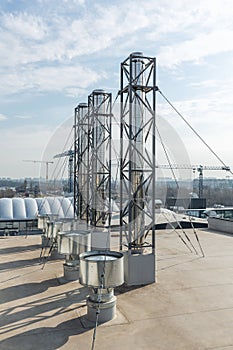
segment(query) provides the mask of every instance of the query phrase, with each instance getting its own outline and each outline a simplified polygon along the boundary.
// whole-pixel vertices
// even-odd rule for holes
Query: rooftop
[[[233,334],[232,330],[233,316],[233,236],[219,233],[205,229],[198,229],[198,235],[206,257],[203,257],[191,229],[187,230],[199,254],[190,252],[174,231],[157,231],[156,237],[157,247],[157,283],[139,287],[131,287],[121,286],[114,291],[117,296],[117,314],[115,319],[98,327],[95,342],[95,350],[116,349],[190,350],[209,349],[228,350],[233,349]],[[30,236],[0,237],[1,246],[0,265],[0,298],[1,302],[0,313],[0,328],[1,350],[56,350],[91,349],[94,326],[86,319],[86,304],[85,300],[88,290],[76,281],[64,283],[63,274],[63,260],[49,260],[43,265],[39,259],[41,239],[39,235]]]

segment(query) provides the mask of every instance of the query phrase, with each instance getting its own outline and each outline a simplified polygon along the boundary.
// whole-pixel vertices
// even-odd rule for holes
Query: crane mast
[[[51,161],[47,161],[31,160],[23,160],[23,162],[30,162],[35,163],[46,164],[46,190],[48,190],[48,186],[49,174],[49,164],[53,164],[55,162]]]

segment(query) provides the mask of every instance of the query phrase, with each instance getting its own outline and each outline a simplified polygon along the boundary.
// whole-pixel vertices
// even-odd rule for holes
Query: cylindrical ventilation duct
[[[110,210],[111,182],[111,128],[112,106],[112,98],[110,94],[101,89],[97,89],[92,92],[88,99],[89,116],[90,126],[90,137],[91,141],[90,146],[90,173],[91,185],[90,208],[90,222],[92,226],[104,225],[107,219],[111,219],[109,214]]]
[[[79,279],[81,284],[89,287],[89,295],[87,298],[87,318],[91,321],[96,321],[96,313],[99,312],[99,322],[101,323],[106,322],[114,318],[116,311],[116,299],[113,288],[118,286],[124,283],[124,271],[123,254],[115,251],[90,251],[92,252],[87,252],[80,255],[80,275]]]
[[[88,108],[88,103],[80,103],[75,109],[74,137],[74,194],[75,216],[80,219],[86,219],[87,214],[87,210],[89,202],[89,131]]]
[[[156,164],[155,159],[155,97],[157,89],[156,84],[156,58],[144,56],[142,52],[133,52],[121,64],[121,84],[119,93],[121,101],[120,156],[120,249],[128,248],[125,261],[125,283],[134,285],[150,283],[155,280],[155,268],[154,263],[155,241],[155,168]],[[141,273],[140,267],[146,265],[148,261],[151,261],[151,266],[145,267],[147,273]]]
[[[73,230],[69,231],[63,231],[58,234],[58,249],[59,253],[66,255],[67,257],[71,256],[76,257],[78,257],[81,253],[89,251],[91,248],[91,234],[89,231],[83,230]]]
[[[64,272],[64,276],[65,280],[77,280],[79,277],[79,255],[85,252],[90,251],[91,247],[91,232],[84,230],[73,230],[69,231],[63,231],[58,234],[58,253],[65,255],[66,259],[63,265]]]
[[[46,215],[38,215],[38,228],[43,230],[44,231],[45,231],[47,224],[48,216]]]
[[[145,193],[142,185],[144,176],[143,177],[144,163],[143,157],[144,149],[143,128],[144,122],[143,118],[144,106],[144,94],[141,88],[143,85],[143,75],[142,73],[144,68],[143,53],[141,52],[136,52],[131,54],[131,62],[132,86],[135,88],[131,90],[130,96],[131,112],[131,119],[130,124],[132,128],[130,134],[130,142],[132,143],[130,160],[131,164],[130,174],[133,194],[135,192],[134,201],[135,201],[132,213],[132,230],[134,237],[134,242],[142,244],[143,242],[143,236],[140,234],[144,231],[145,225],[145,218],[143,210],[144,207]]]

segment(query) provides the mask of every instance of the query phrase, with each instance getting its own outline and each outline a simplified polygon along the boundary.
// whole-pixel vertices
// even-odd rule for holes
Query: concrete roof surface
[[[123,286],[116,288],[117,302],[117,311],[115,319],[99,326],[96,333],[95,350],[120,349],[193,350],[206,349],[233,350],[233,236],[222,234],[205,229],[198,229],[198,235],[206,257],[202,255],[192,230],[186,230],[198,253],[190,252],[174,231],[158,231],[156,235],[156,273],[157,283],[145,286],[131,287]],[[43,265],[40,260],[41,236],[30,236],[0,237],[0,244],[0,341],[0,350],[87,350],[91,349],[94,326],[86,319],[86,296],[89,291],[77,281],[65,282],[63,278],[63,260],[50,259]]]

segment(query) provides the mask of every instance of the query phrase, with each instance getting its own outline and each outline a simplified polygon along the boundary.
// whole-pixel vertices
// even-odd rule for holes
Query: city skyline
[[[114,101],[119,89],[119,78],[120,64],[131,52],[142,51],[146,56],[157,57],[157,85],[163,93],[222,160],[233,169],[233,163],[230,152],[233,145],[231,130],[233,126],[232,114],[233,104],[231,94],[233,55],[233,25],[232,20],[233,10],[231,1],[178,1],[171,3],[166,0],[161,2],[157,1],[142,3],[138,1],[110,1],[60,0],[12,1],[3,0],[0,5],[1,66],[0,111],[0,139],[1,155],[0,177],[45,177],[45,167],[38,164],[23,163],[23,160],[49,160],[55,162],[51,166],[50,175],[57,173],[59,166],[53,156],[72,146],[72,132],[74,108],[80,103],[87,102],[87,98],[93,89],[101,88],[112,93]],[[192,164],[222,165],[218,160],[157,92],[157,108],[158,124],[172,161],[179,164],[185,163],[182,156]],[[161,144],[158,138],[158,162],[164,163]],[[179,155],[172,153],[178,141],[182,146]],[[205,173],[211,176],[225,177],[228,173]]]

